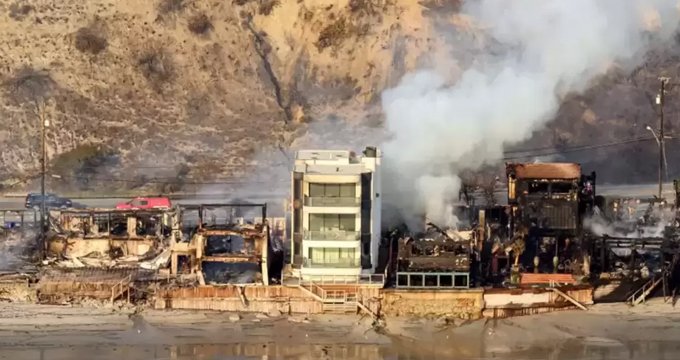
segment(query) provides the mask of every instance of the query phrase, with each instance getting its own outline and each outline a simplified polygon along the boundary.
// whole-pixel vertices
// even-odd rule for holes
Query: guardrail
[[[233,193],[193,193],[189,192],[185,193],[161,194],[137,193],[116,193],[109,195],[100,195],[96,193],[73,193],[65,192],[58,195],[71,199],[131,199],[137,197],[167,197],[174,200],[193,199],[228,199],[233,196]],[[265,194],[252,196],[249,198],[262,199],[272,199],[277,198],[284,199],[288,196],[286,193],[276,194]],[[29,194],[26,192],[10,192],[0,194],[0,197],[11,198],[25,198]]]
[[[321,285],[385,285],[385,276],[382,274],[360,274],[358,275],[319,275],[311,276],[312,280],[304,280],[300,277],[299,281],[300,285],[310,284]]]
[[[304,202],[304,206],[335,207],[355,207],[360,205],[360,199],[355,197],[305,197]]]
[[[340,268],[349,268],[360,267],[360,261],[351,259],[343,261],[331,262],[320,261],[314,262],[307,258],[303,259],[303,267],[317,267]]]
[[[356,231],[331,230],[333,231],[305,231],[303,234],[303,240],[323,240],[334,241],[332,240],[341,241],[356,241],[360,240],[360,232]]]
[[[127,286],[127,294],[128,298],[127,300],[129,304],[130,292],[129,285],[131,281],[132,277],[132,275],[128,275],[120,281],[115,284],[111,287],[111,302],[113,303],[118,296],[123,294],[124,292],[124,286]]]

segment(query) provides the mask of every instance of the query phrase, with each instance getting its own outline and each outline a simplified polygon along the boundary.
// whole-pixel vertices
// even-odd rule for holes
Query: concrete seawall
[[[575,306],[551,291],[544,289],[492,289],[446,290],[409,290],[366,288],[360,288],[355,290],[365,308],[374,314],[397,317],[440,317],[470,319],[478,319],[484,317],[503,317],[532,314],[574,308]],[[163,290],[156,294],[152,302],[154,309],[180,309],[213,310],[236,312],[266,312],[277,310],[285,314],[319,314],[327,311],[324,303],[313,297],[299,287],[291,286],[202,286],[204,287]],[[562,289],[567,294],[583,304],[592,304],[592,287],[573,287]]]

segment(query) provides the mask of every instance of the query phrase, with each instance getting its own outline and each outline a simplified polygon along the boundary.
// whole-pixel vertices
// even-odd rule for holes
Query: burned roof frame
[[[506,175],[510,177],[511,176],[517,179],[528,180],[577,180],[581,178],[581,166],[577,163],[506,163]]]

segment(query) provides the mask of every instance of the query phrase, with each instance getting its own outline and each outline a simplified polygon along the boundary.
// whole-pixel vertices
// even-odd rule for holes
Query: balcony
[[[305,197],[304,205],[312,207],[356,207],[360,205],[360,198],[352,197]]]
[[[303,240],[317,240],[340,241],[356,241],[360,240],[360,232],[356,231],[330,230],[325,231],[305,231],[303,235]]]
[[[360,261],[355,259],[337,259],[333,261],[322,260],[318,260],[314,261],[308,258],[304,258],[303,263],[303,267],[312,268],[356,268],[360,267]]]

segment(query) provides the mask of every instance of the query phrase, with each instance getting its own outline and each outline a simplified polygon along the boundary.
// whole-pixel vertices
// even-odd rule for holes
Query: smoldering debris
[[[254,263],[231,263],[213,262],[205,261],[202,265],[202,271],[203,271],[206,283],[217,284],[245,284],[258,282],[261,277],[260,266]]]
[[[600,212],[584,219],[583,224],[585,229],[589,231],[592,235],[623,238],[638,238],[663,237],[667,227],[675,225],[677,220],[675,210],[667,207],[655,207],[651,204],[642,210],[639,202],[635,202],[635,204],[626,209],[624,214],[617,213],[606,216]]]
[[[37,232],[33,229],[7,228],[2,228],[0,231],[0,271],[24,271],[30,268],[34,268],[33,264],[37,246]]]

